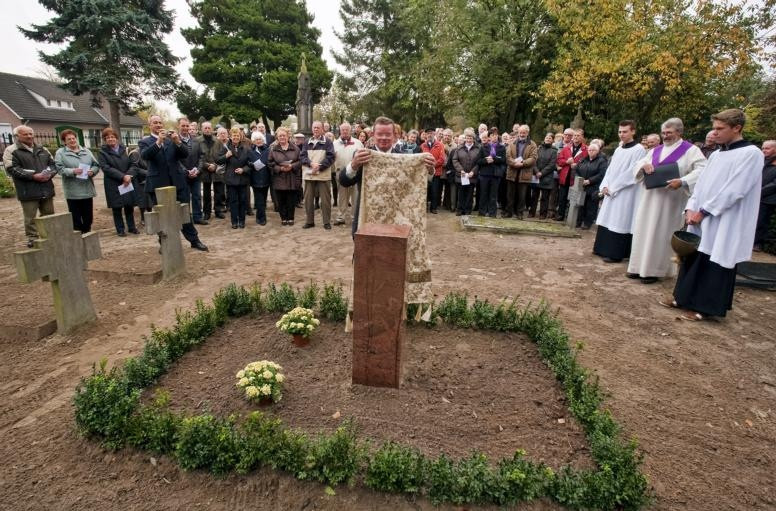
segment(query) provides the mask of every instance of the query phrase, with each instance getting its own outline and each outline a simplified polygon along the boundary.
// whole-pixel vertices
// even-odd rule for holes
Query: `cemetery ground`
[[[494,301],[514,296],[522,303],[549,300],[575,342],[585,345],[577,358],[595,372],[608,396],[605,403],[628,436],[635,436],[644,455],[643,469],[654,491],[653,509],[773,509],[776,505],[776,333],[776,294],[738,287],[732,311],[723,322],[685,322],[656,302],[672,290],[673,280],[649,286],[624,278],[625,264],[608,265],[590,254],[595,232],[583,232],[581,238],[547,238],[462,231],[457,217],[446,212],[429,216],[428,239],[434,291],[439,298],[454,290]],[[283,228],[273,212],[264,228],[250,222],[245,230],[231,230],[226,219],[198,229],[211,252],[201,254],[186,247],[187,276],[163,284],[125,274],[149,272],[160,267],[155,236],[116,237],[99,179],[94,228],[100,233],[103,260],[89,262],[89,286],[99,319],[69,335],[54,334],[38,341],[0,341],[0,454],[4,466],[0,479],[0,509],[21,509],[433,509],[429,501],[379,493],[363,487],[336,487],[336,496],[325,495],[323,486],[267,469],[245,476],[218,478],[202,471],[184,472],[170,459],[127,448],[113,453],[78,435],[73,420],[72,398],[76,384],[103,357],[113,364],[139,353],[152,325],[171,326],[178,308],[189,310],[228,283],[287,282],[296,286],[350,279],[352,248],[349,226],[325,232],[319,219],[315,229]],[[192,411],[203,403],[218,414],[256,409],[237,397],[232,373],[254,359],[255,345],[277,347],[269,359],[284,359],[289,380],[282,403],[264,411],[308,432],[329,431],[353,416],[363,435],[380,440],[396,439],[435,455],[442,449],[458,457],[475,447],[495,459],[523,447],[529,458],[554,466],[590,464],[584,436],[566,408],[562,391],[539,359],[532,344],[517,334],[505,344],[505,334],[447,328],[408,327],[404,388],[400,391],[348,386],[350,342],[341,325],[324,322],[305,351],[284,343],[273,328],[275,318],[264,316],[231,320],[200,348],[188,354],[159,382],[172,392],[173,407]],[[1,199],[0,324],[29,329],[54,318],[49,283],[17,284],[11,254],[24,248],[21,209],[16,199]],[[519,506],[523,509],[557,509],[553,503],[542,501]],[[55,211],[67,211],[59,187]],[[331,374],[315,374],[314,367],[328,367]],[[773,262],[775,258],[758,254],[756,260]]]

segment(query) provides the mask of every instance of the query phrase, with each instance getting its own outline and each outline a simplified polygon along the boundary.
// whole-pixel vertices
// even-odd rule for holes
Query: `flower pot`
[[[303,347],[307,346],[309,343],[309,338],[304,336],[301,334],[293,334],[293,342],[296,346]]]
[[[273,401],[271,397],[263,397],[258,400],[258,405],[262,407],[266,407],[272,405]]]

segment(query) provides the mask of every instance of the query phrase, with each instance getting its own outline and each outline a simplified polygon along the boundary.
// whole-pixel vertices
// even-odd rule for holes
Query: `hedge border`
[[[653,501],[646,477],[639,471],[643,458],[634,439],[625,440],[610,411],[603,407],[603,396],[596,378],[576,361],[581,344],[572,349],[562,323],[545,302],[518,307],[516,301],[493,304],[475,297],[471,304],[467,294],[451,293],[434,307],[431,325],[441,321],[455,327],[524,333],[537,345],[541,357],[565,390],[570,409],[585,431],[598,470],[579,470],[566,466],[557,473],[543,464],[527,460],[522,450],[493,464],[480,452],[456,461],[444,455],[430,460],[415,449],[389,442],[370,451],[371,443],[358,438],[355,426],[348,421],[331,435],[310,436],[284,427],[280,420],[266,418],[259,412],[251,413],[239,424],[236,417],[220,418],[208,414],[187,416],[168,411],[169,397],[162,391],[149,406],[140,403],[141,390],[155,382],[181,356],[204,341],[230,317],[239,317],[251,313],[283,313],[297,304],[316,309],[321,316],[332,321],[344,321],[347,307],[340,284],[325,284],[322,289],[313,283],[300,290],[284,283],[263,289],[258,283],[248,289],[231,283],[215,294],[210,307],[198,299],[194,311],[176,313],[176,324],[168,329],[152,328],[141,355],[126,360],[121,368],[106,369],[106,360],[94,367],[92,376],[81,378],[74,397],[76,425],[83,436],[99,439],[104,447],[112,450],[130,446],[172,456],[185,470],[206,469],[217,475],[233,470],[244,474],[265,465],[288,472],[300,480],[316,480],[326,484],[330,494],[334,485],[361,481],[368,487],[381,491],[429,496],[433,503],[505,505],[545,497],[571,509],[639,509]],[[413,318],[417,310],[410,305],[407,318]]]

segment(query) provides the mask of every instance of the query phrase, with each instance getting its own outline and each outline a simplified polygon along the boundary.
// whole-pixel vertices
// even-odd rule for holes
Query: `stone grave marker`
[[[181,239],[180,231],[182,224],[190,222],[189,204],[179,204],[176,199],[176,186],[156,188],[155,193],[158,201],[153,210],[145,215],[146,229],[147,234],[158,234],[160,243],[160,251],[162,258],[162,280],[169,280],[185,272],[185,261]]]
[[[405,284],[407,277],[407,249],[411,226],[390,224],[370,224],[361,225],[355,236],[354,276],[353,291],[353,343],[352,382],[363,385],[398,388],[401,384],[405,313]]]
[[[20,282],[27,283],[40,279],[51,282],[58,331],[65,334],[78,326],[96,319],[96,315],[84,274],[89,260],[101,258],[101,253],[98,234],[94,232],[83,234],[73,230],[71,213],[61,213],[40,217],[35,219],[41,238],[35,241],[35,248],[14,253],[14,260]]]
[[[575,179],[574,184],[569,188],[568,197],[569,203],[567,215],[566,224],[569,228],[574,229],[576,228],[579,211],[582,205],[584,205],[585,199],[585,193],[583,187],[583,180],[577,176]]]

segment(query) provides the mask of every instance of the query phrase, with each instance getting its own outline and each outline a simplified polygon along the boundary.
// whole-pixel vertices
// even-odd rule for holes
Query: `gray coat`
[[[476,179],[479,169],[478,165],[481,152],[481,147],[475,144],[471,148],[470,150],[467,150],[465,145],[458,146],[453,153],[452,162],[455,172],[455,183],[461,183],[461,172],[473,172],[474,174],[471,179]]]
[[[47,149],[37,144],[30,148],[18,143],[6,148],[3,158],[5,170],[12,176],[18,200],[37,200],[49,198],[55,195],[54,186],[51,179],[44,182],[38,182],[31,176],[45,171],[53,177],[57,172],[53,158]]]
[[[556,169],[557,157],[557,149],[551,144],[545,144],[543,143],[538,146],[538,154],[536,166],[541,175],[538,187],[541,189],[553,189],[553,177]]]

